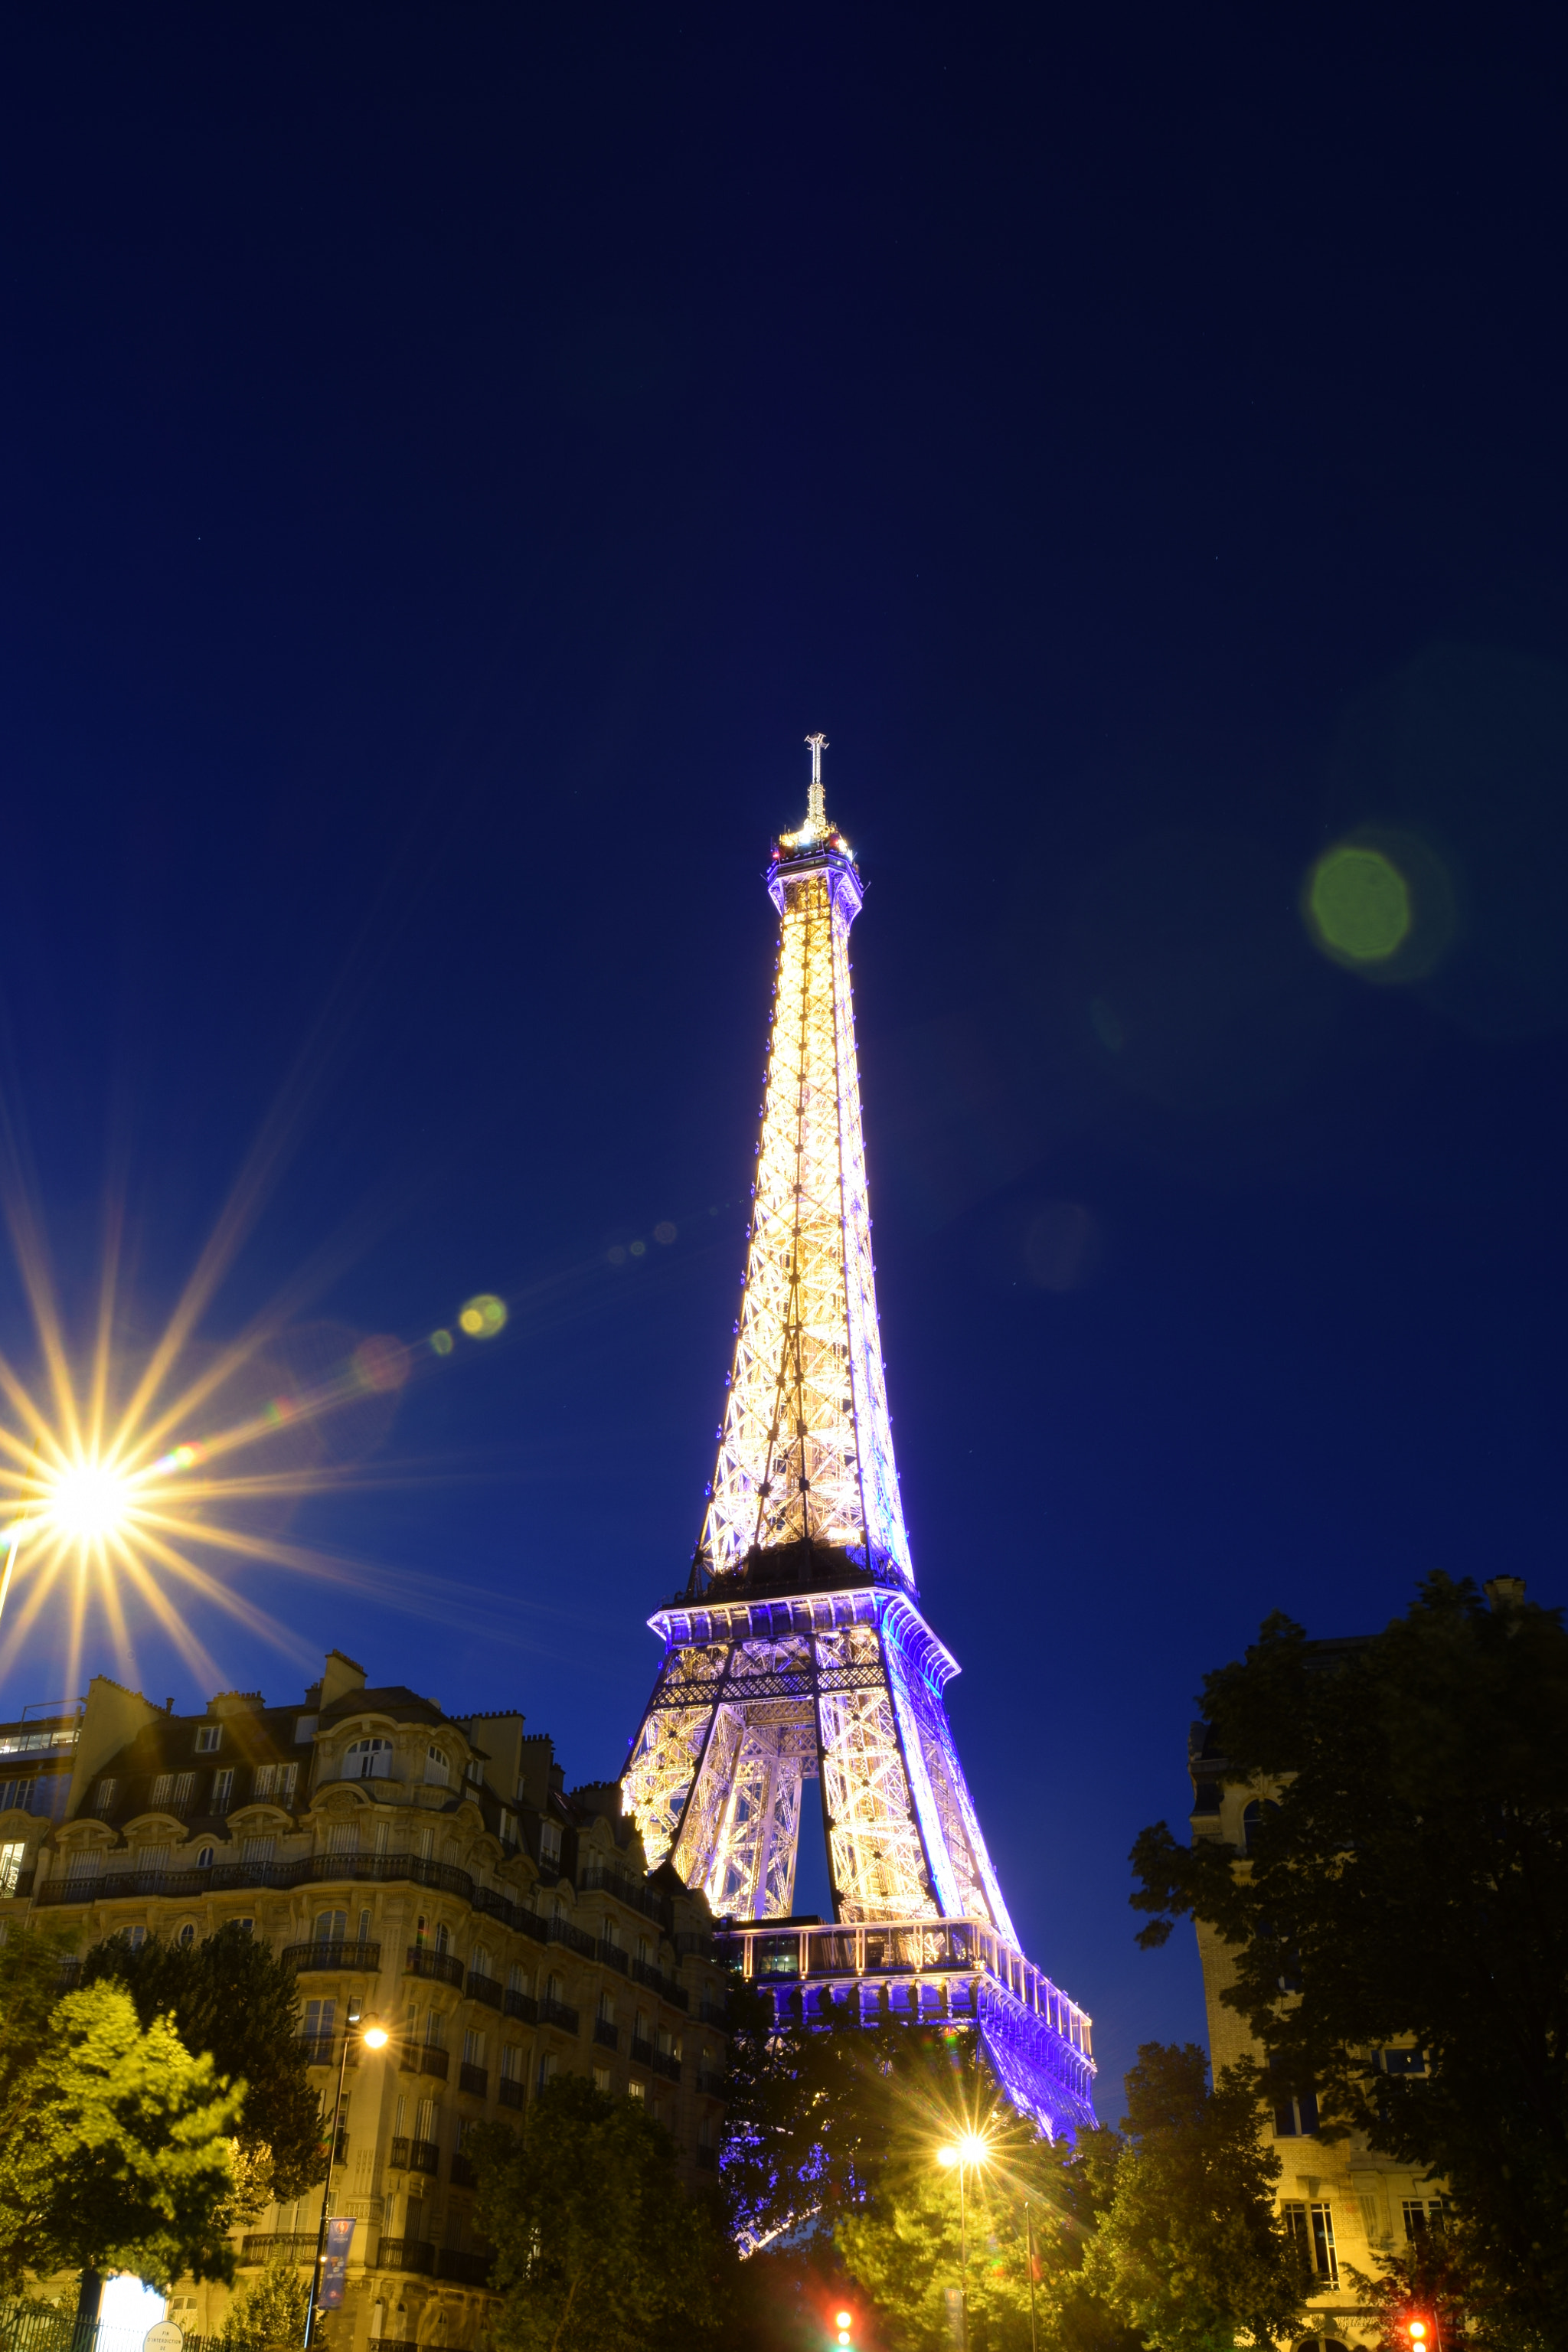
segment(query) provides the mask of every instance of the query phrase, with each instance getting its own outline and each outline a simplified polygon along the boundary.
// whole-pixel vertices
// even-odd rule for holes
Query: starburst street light
[[[961,2237],[960,2256],[960,2285],[963,2352],[967,2352],[968,2341],[967,2313],[967,2257],[966,2174],[971,2168],[981,2169],[989,2162],[994,2150],[988,2133],[971,2127],[937,2150],[937,2161],[943,2168],[955,2169],[958,2175]]]

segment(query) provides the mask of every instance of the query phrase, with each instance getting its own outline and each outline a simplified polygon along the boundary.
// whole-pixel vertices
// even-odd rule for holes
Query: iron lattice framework
[[[1020,1986],[1037,1975],[1022,1958],[955,1751],[942,1692],[958,1666],[921,1616],[899,1492],[879,1334],[847,945],[863,891],[851,850],[826,817],[819,767],[825,738],[816,737],[806,822],[775,843],[766,879],[782,920],[748,1260],[714,1479],[688,1592],[649,1621],[666,1644],[660,1672],[623,1778],[623,1803],[637,1822],[651,1867],[668,1858],[722,1918],[782,1921],[792,1914],[803,1781],[819,1778],[836,1921],[841,1925],[968,1921],[1016,1958]],[[981,2027],[1012,2094],[1054,2127],[1088,2118],[1088,2021],[1080,2013],[1054,2072],[1026,2055],[1061,2030],[1018,2000],[1006,1969],[986,1993]]]

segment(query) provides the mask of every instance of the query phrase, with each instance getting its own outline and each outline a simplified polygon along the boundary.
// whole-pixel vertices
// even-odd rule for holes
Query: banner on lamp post
[[[355,2224],[354,2218],[331,2218],[327,2224],[326,2245],[318,2294],[318,2307],[323,2310],[340,2309],[343,2303],[348,2260]]]

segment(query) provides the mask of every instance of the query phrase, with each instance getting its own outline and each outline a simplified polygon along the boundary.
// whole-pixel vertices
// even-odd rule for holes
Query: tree
[[[1279,2092],[1316,2090],[1326,2135],[1362,2130],[1373,2147],[1446,2181],[1457,2200],[1459,2238],[1484,2323],[1498,2343],[1560,2343],[1568,2291],[1568,1659],[1562,1613],[1512,1601],[1489,1611],[1470,1582],[1432,1576],[1405,1616],[1351,1649],[1318,1650],[1288,1618],[1271,1616],[1244,1659],[1208,1676],[1201,1701],[1228,1779],[1271,1799],[1244,1863],[1216,1841],[1178,1842],[1163,1822],[1142,1833],[1133,1850],[1137,1906],[1156,1916],[1139,1941],[1161,1943],[1182,1914],[1210,1924],[1237,1953],[1237,1982],[1224,1993],[1268,2054]],[[1426,2071],[1389,2074],[1382,2053],[1413,2041]]]
[[[546,2084],[527,2110],[520,2131],[490,2124],[468,2142],[479,2172],[476,2220],[495,2248],[494,2284],[506,2296],[496,2336],[509,2352],[645,2352],[647,2347],[699,2342],[720,2317],[731,2256],[710,2208],[679,2187],[675,2144],[641,2102],[603,2095],[581,2076],[565,2074]]]
[[[228,1922],[202,1942],[184,1946],[152,1937],[137,1948],[121,1933],[93,1948],[85,1958],[82,1981],[117,1981],[130,1993],[144,2027],[159,2015],[169,2015],[187,2049],[211,2054],[217,2073],[242,2085],[243,2100],[237,2138],[246,2161],[242,2198],[253,2215],[272,2201],[289,2202],[326,2177],[326,2132],[300,2033],[297,1979],[266,1945],[237,1922]]]
[[[216,2080],[211,2057],[192,2058],[166,2018],[142,2029],[128,1994],[101,1982],[64,1997],[52,2008],[34,2063],[11,2074],[0,2110],[0,2278],[15,2287],[26,2272],[128,2270],[165,2289],[178,2276],[232,2279],[235,2260],[226,2235],[234,2217],[230,2139],[241,2097]]]
[[[302,2344],[309,2296],[309,2279],[296,2265],[285,2261],[271,2261],[238,2292],[231,2303],[217,2340],[224,2352],[289,2352]],[[312,2327],[312,2352],[321,2352],[328,2341],[329,2317],[318,2313]]]
[[[1476,2297],[1476,2285],[1468,2263],[1447,2231],[1426,2231],[1399,2253],[1377,2255],[1378,2275],[1371,2277],[1351,2266],[1347,2279],[1376,2322],[1378,2352],[1412,2352],[1407,2321],[1417,2314],[1427,2319],[1435,2352],[1465,2352],[1465,2347],[1475,2340],[1467,2327],[1467,2315]]]
[[[1163,2352],[1231,2352],[1238,2337],[1270,2346],[1293,2329],[1304,2310],[1308,2282],[1299,2256],[1275,2215],[1273,2191],[1280,2172],[1279,2158],[1260,2139],[1260,2071],[1251,2060],[1226,2070],[1210,2090],[1205,2054],[1199,2047],[1146,2044],[1124,2081],[1128,2101],[1124,2146],[1115,2162],[1112,2192],[1085,2255],[1085,2278],[1147,2343]]]

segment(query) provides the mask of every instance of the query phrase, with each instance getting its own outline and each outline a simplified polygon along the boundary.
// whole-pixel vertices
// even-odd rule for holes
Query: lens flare
[[[487,1339],[503,1329],[508,1318],[507,1307],[501,1299],[492,1294],[479,1294],[466,1303],[458,1318],[459,1327],[468,1337]]]
[[[1409,935],[1413,919],[1411,893],[1405,876],[1388,856],[1374,846],[1345,843],[1328,851],[1315,865],[1309,884],[1307,907],[1322,946],[1352,964],[1383,962],[1394,955]]]

